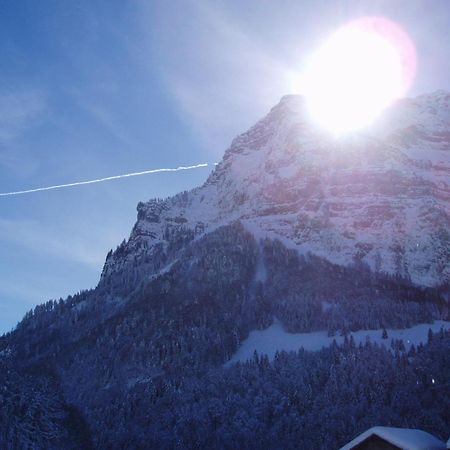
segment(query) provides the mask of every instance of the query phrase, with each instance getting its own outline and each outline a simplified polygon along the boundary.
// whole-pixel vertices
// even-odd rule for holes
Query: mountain
[[[138,205],[138,220],[127,243],[107,258],[101,282],[124,272],[128,273],[136,261],[143,274],[155,273],[162,267],[155,263],[153,256],[165,253],[175,240],[179,245],[238,219],[253,235],[279,239],[287,246],[304,254],[311,252],[341,266],[363,261],[374,271],[400,275],[419,285],[437,286],[450,283],[450,147],[450,93],[439,91],[433,94],[400,101],[388,110],[380,123],[367,131],[340,138],[327,135],[310,124],[303,97],[285,96],[263,120],[234,140],[215,170],[203,186],[164,200],[153,200]]]
[[[450,93],[440,92],[397,102],[370,130],[339,138],[328,135],[310,123],[302,97],[286,96],[259,123],[235,139],[203,186],[164,200],[156,199],[138,205],[138,218],[129,238],[108,254],[98,286],[60,301],[49,301],[29,312],[14,331],[0,338],[0,448],[336,448],[372,425],[420,427],[444,439],[450,423],[450,397],[446,384],[450,374],[450,331],[430,332],[427,344],[407,350],[401,341],[393,341],[389,349],[369,342],[357,346],[349,333],[358,330],[406,327],[439,319],[449,320],[450,257]],[[268,328],[276,319],[289,332],[327,331],[329,335],[345,334],[345,342],[316,352],[280,352],[272,362],[259,354],[246,364],[226,365],[252,330]]]

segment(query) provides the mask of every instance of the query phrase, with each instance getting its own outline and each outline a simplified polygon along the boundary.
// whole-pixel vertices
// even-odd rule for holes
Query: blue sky
[[[398,22],[411,36],[418,50],[418,71],[411,95],[450,87],[450,4],[447,0],[419,1],[328,1],[322,0],[277,2],[268,0],[232,1],[62,1],[5,0],[0,5],[0,192],[13,191],[149,169],[218,161],[234,136],[249,127],[285,94],[297,93],[296,76],[309,53],[330,33],[348,20],[363,15],[383,15]],[[11,329],[28,309],[50,298],[59,298],[97,284],[106,252],[128,236],[135,219],[137,202],[154,197],[164,197],[202,183],[209,173],[209,168],[194,171],[151,175],[93,185],[12,197],[0,197],[0,332]]]

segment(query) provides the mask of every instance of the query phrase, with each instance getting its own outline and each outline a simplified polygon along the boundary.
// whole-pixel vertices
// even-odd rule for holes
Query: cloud
[[[0,143],[7,143],[19,136],[25,130],[29,127],[44,110],[46,106],[46,101],[45,97],[41,91],[32,90],[26,91],[9,91],[0,92]]]
[[[118,110],[114,100],[120,93],[119,85],[114,81],[109,81],[103,80],[94,82],[91,86],[76,87],[72,87],[67,91],[74,101],[76,105],[93,118],[106,131],[112,136],[131,148],[136,147],[137,143],[127,126],[123,122],[120,117],[120,109]],[[114,74],[106,72],[102,74],[108,79],[114,79]]]
[[[92,269],[99,270],[102,266],[108,246],[111,239],[103,233],[91,233],[91,238],[68,230],[64,234],[59,237],[54,234],[53,230],[49,230],[44,228],[37,222],[30,220],[18,220],[0,219],[0,240],[10,244],[13,243],[36,251],[40,253],[49,254],[67,260],[79,263]],[[115,240],[119,243],[119,237]]]
[[[36,90],[25,90],[21,91],[0,91],[0,165],[7,169],[24,176],[28,176],[37,170],[39,164],[28,152],[20,147],[16,141],[39,120],[39,118],[46,109],[46,97],[43,92]]]
[[[279,100],[284,95],[292,92],[294,72],[287,62],[270,53],[260,41],[238,25],[236,21],[216,5],[200,1],[189,2],[189,15],[178,14],[187,23],[171,24],[177,27],[177,33],[165,33],[161,30],[160,64],[169,89],[178,105],[182,114],[207,145],[215,147],[234,136],[237,132],[249,126]],[[161,11],[161,15],[171,15],[171,9]],[[164,25],[170,20],[163,16],[160,22]],[[171,17],[171,22],[178,19]]]
[[[37,301],[44,301],[51,298],[56,298],[53,291],[50,289],[46,289],[33,280],[34,282],[27,281],[26,283],[18,283],[13,281],[2,279],[0,282],[0,294],[4,299],[9,298],[8,302],[4,301],[0,302],[0,310],[5,314],[10,312],[11,308],[11,300],[12,298],[15,307],[19,302],[21,306],[24,305],[27,309],[30,307],[35,305]],[[0,328],[0,334],[2,331]]]

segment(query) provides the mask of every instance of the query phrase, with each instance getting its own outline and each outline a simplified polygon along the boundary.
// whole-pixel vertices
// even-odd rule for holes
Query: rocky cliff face
[[[178,256],[176,252],[198,236],[238,219],[257,237],[279,238],[287,247],[295,248],[301,253],[312,253],[341,265],[367,264],[373,271],[399,275],[423,286],[440,286],[450,283],[450,93],[439,91],[432,94],[398,101],[369,129],[342,137],[334,137],[318,129],[309,120],[302,97],[286,96],[257,124],[234,140],[221,161],[203,186],[164,200],[152,200],[138,205],[138,218],[129,239],[107,258],[100,283],[109,284],[113,279],[135,283],[160,271]]]

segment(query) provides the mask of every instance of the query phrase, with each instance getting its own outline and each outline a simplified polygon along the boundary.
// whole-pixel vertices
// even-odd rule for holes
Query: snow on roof
[[[406,450],[443,450],[446,448],[445,443],[441,441],[434,436],[421,430],[415,429],[409,429],[377,426],[371,428],[358,436],[349,443],[342,447],[340,450],[350,450],[371,436],[375,435],[400,448]]]
[[[450,449],[450,437],[447,442],[447,449]]]

